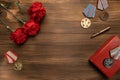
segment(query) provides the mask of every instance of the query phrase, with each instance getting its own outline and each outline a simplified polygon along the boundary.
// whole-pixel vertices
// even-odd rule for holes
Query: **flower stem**
[[[5,25],[5,28],[11,31],[12,33],[13,31],[10,26],[8,26],[0,17],[0,22]]]
[[[20,22],[24,24],[26,23],[21,19],[17,17],[11,12],[6,8],[4,4],[0,4],[0,6],[8,12],[15,18]]]
[[[19,0],[17,0],[16,5],[18,8],[20,12],[22,12],[21,9],[21,5]]]

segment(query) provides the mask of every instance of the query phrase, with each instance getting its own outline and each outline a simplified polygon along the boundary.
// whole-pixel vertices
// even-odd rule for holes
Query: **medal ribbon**
[[[120,46],[117,47],[110,51],[110,56],[115,60],[120,60]]]
[[[91,7],[86,10],[85,14],[87,14],[87,17],[92,17],[93,15],[93,11],[95,7],[92,5],[91,6]]]
[[[104,6],[102,1],[100,0],[101,4],[103,8],[104,11]]]

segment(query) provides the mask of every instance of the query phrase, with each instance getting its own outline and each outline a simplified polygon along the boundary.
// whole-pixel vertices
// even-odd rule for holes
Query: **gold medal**
[[[81,21],[81,26],[84,28],[89,28],[91,26],[91,22],[90,19],[86,18],[83,18]]]
[[[14,66],[14,70],[19,71],[21,71],[23,67],[23,64],[19,62],[15,62]]]

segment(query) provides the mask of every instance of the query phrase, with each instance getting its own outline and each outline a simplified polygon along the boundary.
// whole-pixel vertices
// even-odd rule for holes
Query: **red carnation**
[[[45,16],[46,12],[45,8],[43,7],[41,2],[36,2],[31,5],[31,6],[28,10],[28,14],[30,15],[30,19],[32,19],[36,21],[37,22],[38,22]]]
[[[38,32],[40,29],[40,25],[37,23],[33,21],[35,20],[29,20],[29,21],[25,23],[23,27],[24,29],[24,33],[25,33],[30,36],[35,36]]]
[[[11,33],[10,39],[16,43],[17,44],[22,44],[26,41],[28,37],[27,36],[24,32],[24,29],[22,28],[17,28],[16,31]]]

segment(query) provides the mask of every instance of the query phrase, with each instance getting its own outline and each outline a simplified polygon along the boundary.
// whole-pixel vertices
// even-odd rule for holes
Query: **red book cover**
[[[104,63],[104,60],[108,58],[110,58],[110,50],[112,50],[117,47],[120,46],[120,39],[116,36],[111,36],[113,37],[109,37],[111,38],[109,39],[102,45],[100,49],[99,49],[90,57],[89,61],[93,63],[102,73],[106,75],[106,77],[110,78],[111,77],[120,69],[120,60],[114,60],[114,62],[111,68],[106,68],[103,63]]]

